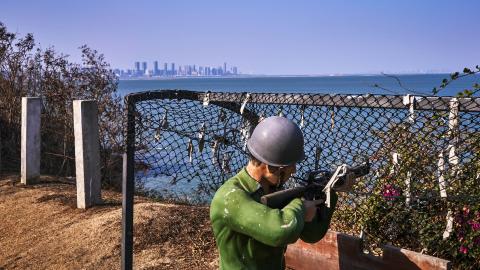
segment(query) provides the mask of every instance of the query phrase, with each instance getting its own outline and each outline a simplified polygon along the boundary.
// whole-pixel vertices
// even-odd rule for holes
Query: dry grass
[[[121,194],[111,191],[101,191],[105,204],[85,210],[76,209],[75,185],[49,177],[42,177],[40,183],[32,186],[23,186],[18,183],[18,176],[0,176],[0,269],[120,269],[121,209]],[[143,198],[136,198],[134,222],[134,269],[216,269],[218,255],[210,225],[207,207],[183,206],[153,202]]]

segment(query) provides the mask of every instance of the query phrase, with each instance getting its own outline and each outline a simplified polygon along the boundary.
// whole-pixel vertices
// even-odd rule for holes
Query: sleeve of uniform
[[[329,226],[338,198],[337,194],[332,190],[332,203],[331,208],[327,208],[326,218],[322,219],[317,214],[311,222],[305,222],[304,228],[300,236],[301,240],[308,243],[313,243],[317,242],[322,239],[328,230]]]
[[[224,195],[224,218],[229,227],[233,230],[251,237],[267,245],[276,247],[283,246],[296,241],[299,237],[304,225],[304,206],[300,199],[295,199],[282,209],[272,209],[252,199],[247,192],[239,188],[234,188]]]

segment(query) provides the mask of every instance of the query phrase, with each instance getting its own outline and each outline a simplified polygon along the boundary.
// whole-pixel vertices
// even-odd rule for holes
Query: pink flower
[[[468,248],[462,245],[459,249],[460,253],[467,254],[468,252]]]
[[[475,231],[480,230],[480,223],[475,222],[471,222],[470,224],[473,231]]]
[[[383,197],[387,200],[394,200],[396,196],[397,197],[400,196],[400,192],[394,187],[390,184],[386,184],[383,189],[382,194]]]

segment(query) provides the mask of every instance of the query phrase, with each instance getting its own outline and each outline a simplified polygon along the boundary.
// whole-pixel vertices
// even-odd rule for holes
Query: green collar
[[[244,189],[250,193],[254,193],[255,192],[259,189],[261,189],[261,185],[253,178],[249,175],[245,167],[238,173],[238,178],[240,182]]]

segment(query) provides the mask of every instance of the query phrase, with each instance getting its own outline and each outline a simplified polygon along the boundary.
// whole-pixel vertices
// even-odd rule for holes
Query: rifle
[[[295,198],[304,198],[307,200],[323,200],[327,207],[330,207],[330,191],[340,188],[350,179],[352,180],[365,175],[369,173],[370,169],[370,165],[368,161],[354,167],[349,167],[344,164],[340,166],[333,172],[325,170],[316,170],[307,172],[306,177],[302,179],[296,178],[302,181],[303,185],[296,187],[282,190],[265,195],[261,197],[261,203],[271,208],[281,209],[286,206],[289,202]]]

